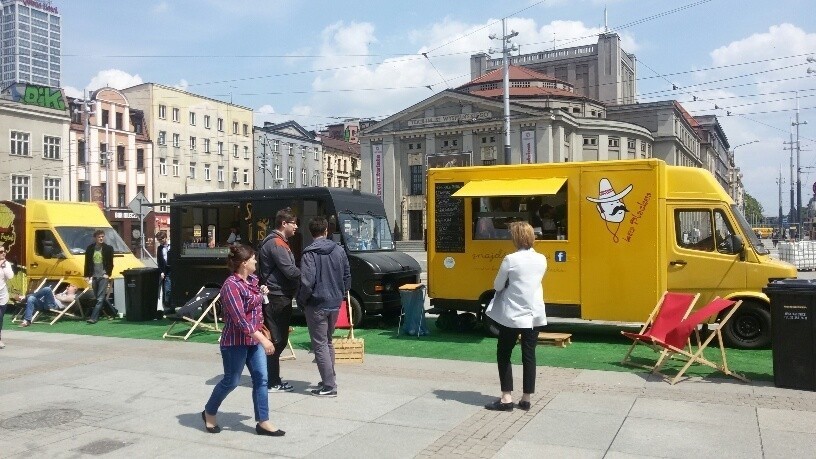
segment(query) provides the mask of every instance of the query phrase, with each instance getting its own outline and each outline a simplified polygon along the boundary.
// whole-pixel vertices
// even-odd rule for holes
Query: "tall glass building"
[[[61,17],[56,7],[49,0],[0,0],[2,11],[0,18],[0,35],[2,39],[0,50],[2,57],[1,87],[3,89],[16,82],[34,83],[57,88],[61,86]]]

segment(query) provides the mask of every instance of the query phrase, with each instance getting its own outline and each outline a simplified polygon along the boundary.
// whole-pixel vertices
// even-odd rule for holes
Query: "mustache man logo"
[[[633,185],[629,184],[626,188],[617,194],[607,178],[602,178],[599,183],[599,194],[597,198],[593,197],[585,197],[589,201],[595,203],[600,216],[606,223],[607,230],[613,235],[613,241],[617,243],[619,239],[617,233],[621,223],[625,218],[626,213],[629,212],[622,200],[633,189]],[[618,224],[614,228],[610,227],[609,223]]]

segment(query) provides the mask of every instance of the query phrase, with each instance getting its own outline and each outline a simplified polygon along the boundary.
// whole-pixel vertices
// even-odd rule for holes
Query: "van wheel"
[[[447,310],[440,313],[436,321],[436,325],[440,330],[445,331],[451,331],[455,329],[458,323],[458,316],[457,311],[453,310]]]
[[[491,337],[496,338],[499,336],[499,329],[497,323],[492,319],[488,316],[482,312],[482,324],[486,334]]]
[[[771,316],[769,311],[765,306],[754,301],[745,301],[741,307],[737,310],[723,329],[723,333],[725,344],[729,347],[741,349],[754,349],[767,348],[771,342]],[[722,314],[727,314],[726,310]]]
[[[352,320],[354,327],[358,327],[362,323],[364,312],[362,306],[360,302],[354,295],[350,295],[350,301]]]

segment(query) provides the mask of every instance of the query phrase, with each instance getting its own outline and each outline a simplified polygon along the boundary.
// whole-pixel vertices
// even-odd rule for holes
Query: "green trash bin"
[[[771,303],[772,345],[774,382],[776,387],[816,391],[816,316],[816,281],[803,279],[786,279],[771,282],[762,291],[768,295]]]
[[[155,319],[159,295],[160,271],[158,268],[134,268],[123,271],[125,286],[125,317],[126,321],[146,321]]]

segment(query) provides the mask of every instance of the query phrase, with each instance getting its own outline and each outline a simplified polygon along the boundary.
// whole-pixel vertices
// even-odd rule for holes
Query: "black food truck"
[[[171,301],[174,306],[180,307],[203,286],[220,286],[229,274],[226,265],[230,235],[237,228],[241,242],[257,248],[259,242],[274,229],[276,211],[290,206],[297,219],[298,231],[288,241],[299,266],[303,249],[313,241],[307,226],[312,217],[323,216],[328,220],[330,237],[344,247],[348,256],[352,276],[351,303],[354,323],[359,324],[364,314],[398,315],[402,309],[398,286],[410,283],[418,283],[420,279],[420,266],[412,257],[396,250],[382,201],[377,196],[355,190],[319,187],[219,192],[176,195],[170,202],[172,249],[169,256],[173,272]]]

